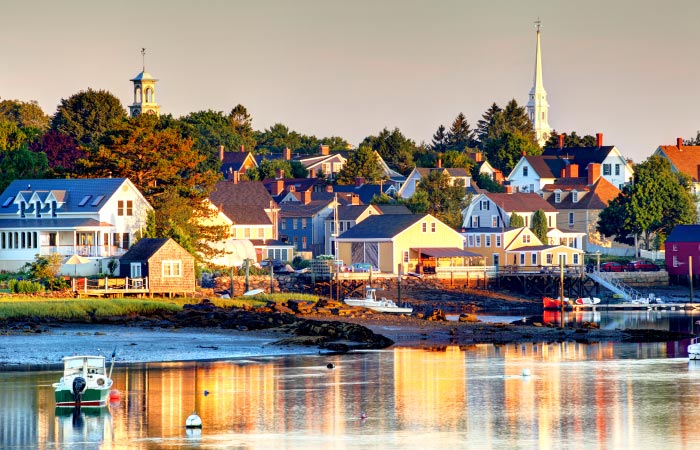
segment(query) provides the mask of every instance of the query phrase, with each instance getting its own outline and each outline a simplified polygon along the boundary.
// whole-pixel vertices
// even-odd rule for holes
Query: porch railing
[[[59,246],[42,245],[40,248],[40,254],[44,256],[54,254],[58,254],[64,256],[70,256],[74,254],[86,257],[100,257],[121,256],[128,250],[115,246],[80,245],[57,245]]]

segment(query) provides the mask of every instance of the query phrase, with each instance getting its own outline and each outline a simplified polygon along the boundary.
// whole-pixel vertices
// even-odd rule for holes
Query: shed
[[[120,259],[120,277],[138,278],[148,277],[149,294],[192,294],[195,290],[195,264],[193,256],[171,238],[142,238],[127,251]]]

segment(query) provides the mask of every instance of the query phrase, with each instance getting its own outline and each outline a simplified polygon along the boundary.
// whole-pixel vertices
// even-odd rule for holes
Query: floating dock
[[[593,305],[569,305],[565,307],[565,311],[608,311],[613,310],[617,311],[632,310],[656,310],[663,311],[700,310],[700,303],[649,303],[627,302],[625,303],[601,303]]]

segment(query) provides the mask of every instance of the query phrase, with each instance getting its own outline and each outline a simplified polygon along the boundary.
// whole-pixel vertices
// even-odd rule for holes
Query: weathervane
[[[541,21],[539,17],[538,17],[536,21],[533,23],[537,26],[536,27],[538,33],[540,30],[541,25]]]
[[[145,72],[145,59],[146,49],[144,48],[142,48],[141,52],[142,56],[142,60],[143,72]]]

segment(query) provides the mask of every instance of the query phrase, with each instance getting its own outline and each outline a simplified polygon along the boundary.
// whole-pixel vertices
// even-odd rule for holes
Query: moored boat
[[[413,308],[409,306],[399,306],[392,300],[382,297],[381,299],[377,299],[376,292],[379,289],[368,286],[365,289],[365,298],[347,297],[343,301],[350,306],[360,306],[380,312],[403,314],[412,314]]]
[[[104,356],[72,356],[63,358],[64,366],[63,375],[58,383],[54,383],[56,407],[102,407],[107,405],[112,385],[111,375],[106,372]]]
[[[557,297],[558,298],[554,298],[545,296],[543,298],[543,305],[544,309],[561,309],[562,305],[562,301]],[[564,300],[564,305],[568,305],[568,301],[569,299],[565,297]]]
[[[689,358],[689,360],[700,360],[700,338],[693,338],[691,341],[690,345],[688,345],[687,350]]]
[[[583,298],[579,298],[575,299],[574,303],[577,305],[595,305],[600,303],[601,302],[600,298],[594,297],[581,297]]]

